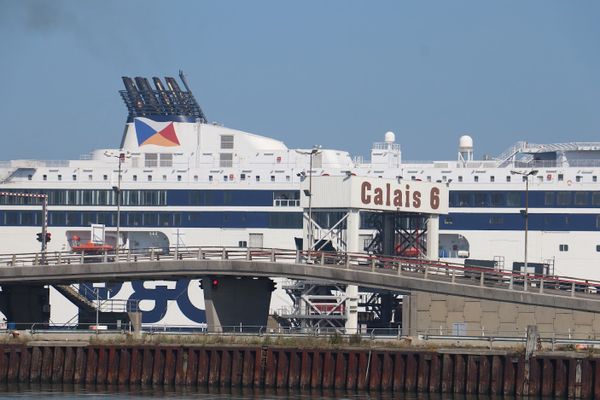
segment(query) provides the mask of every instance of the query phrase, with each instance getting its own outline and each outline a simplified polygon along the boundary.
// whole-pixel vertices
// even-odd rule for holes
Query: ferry
[[[449,189],[450,213],[439,217],[439,260],[458,262],[489,263],[499,269],[522,269],[526,262],[531,272],[572,276],[587,279],[600,279],[600,186],[600,142],[544,144],[519,142],[497,156],[476,160],[473,138],[465,134],[458,139],[456,156],[444,161],[418,162],[406,161],[392,131],[384,134],[383,141],[374,143],[368,161],[342,150],[317,148],[291,149],[279,140],[210,123],[193,95],[184,75],[180,72],[181,87],[175,78],[123,78],[125,89],[119,92],[128,110],[124,133],[118,147],[95,150],[75,161],[12,160],[0,162],[0,253],[24,253],[40,251],[39,235],[43,220],[39,197],[9,196],[5,193],[47,195],[48,252],[102,248],[152,249],[166,252],[177,246],[226,246],[280,248],[295,248],[296,238],[302,238],[303,212],[300,203],[301,190],[308,176],[353,175],[396,179],[403,182],[428,181],[445,183]],[[101,285],[98,296],[140,299],[144,324],[187,325],[205,323],[203,296],[198,280],[181,280],[173,282],[135,282]],[[69,321],[78,310],[55,290],[51,290],[51,322]],[[366,213],[360,226],[365,251],[369,251],[377,230]],[[329,230],[339,218],[334,211],[314,216],[321,230]],[[274,291],[273,306],[290,304],[284,290]],[[419,256],[418,244],[399,249],[398,254]],[[94,244],[92,227],[102,226],[102,243]]]

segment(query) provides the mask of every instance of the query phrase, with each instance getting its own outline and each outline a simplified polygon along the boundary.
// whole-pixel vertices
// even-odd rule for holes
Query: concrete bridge
[[[242,277],[284,277],[294,279],[321,280],[395,291],[422,292],[589,312],[600,313],[600,283],[565,277],[532,275],[514,271],[505,271],[483,268],[467,268],[461,265],[418,259],[382,257],[355,253],[331,253],[273,249],[248,249],[233,247],[188,247],[175,249],[166,254],[152,250],[134,253],[129,252],[83,255],[66,252],[49,253],[44,256],[37,254],[0,255],[0,285],[21,284],[49,284],[54,285],[81,282],[104,282],[138,280],[166,280],[184,278],[199,278],[216,276],[237,278]],[[210,288],[204,287],[205,294],[211,295]]]

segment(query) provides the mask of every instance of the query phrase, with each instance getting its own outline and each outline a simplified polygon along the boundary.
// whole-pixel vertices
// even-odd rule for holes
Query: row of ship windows
[[[165,212],[121,212],[120,227],[216,227],[229,228],[261,228],[284,229],[302,229],[302,214],[293,212]],[[92,224],[103,224],[107,226],[116,226],[116,212],[76,212],[52,211],[48,214],[48,226],[79,226],[88,227]],[[41,226],[42,212],[29,211],[6,211],[0,213],[0,226]]]
[[[250,181],[261,182],[261,178],[265,181],[276,182],[280,181],[291,182],[291,176],[287,175],[282,179],[278,179],[278,175],[269,175],[266,177],[259,175],[252,175],[244,173],[239,174],[239,181]],[[208,181],[213,182],[220,180],[224,182],[235,181],[236,179],[235,174],[213,175],[208,175]],[[141,176],[135,174],[130,177],[134,183],[143,179],[148,182],[156,181],[156,176],[152,174]],[[63,181],[63,174],[56,174],[56,181]],[[87,181],[93,181],[95,177],[91,174],[87,174]],[[109,175],[103,173],[102,178],[103,181],[109,181]],[[49,177],[48,174],[42,174],[42,181],[48,181]],[[176,180],[180,182],[184,179],[182,175],[176,175]],[[163,174],[161,180],[165,182],[169,180],[167,175]],[[79,176],[73,173],[72,177],[72,181],[77,181]],[[199,182],[199,176],[194,174],[193,179],[194,182]],[[28,175],[28,180],[33,180],[33,175]]]
[[[561,173],[557,174],[536,175],[535,179],[540,183],[545,181],[549,182],[554,180],[555,176],[557,181],[561,182],[565,180],[565,175]],[[453,181],[453,177],[444,175],[441,179],[436,181],[439,182],[449,183]],[[512,180],[520,178],[509,175],[504,176],[506,183],[516,182]],[[575,175],[575,182],[579,183],[584,182],[584,175]],[[595,175],[591,175],[588,182],[598,182],[598,177]],[[488,181],[491,183],[497,182],[495,175],[488,176]],[[473,175],[473,182],[483,182],[478,175]],[[461,183],[465,181],[462,175],[456,176],[457,182]],[[412,175],[410,180],[417,181],[421,180],[420,176]],[[527,176],[522,176],[520,179],[523,183],[527,180]],[[426,180],[430,183],[432,181],[432,177],[427,175]]]
[[[225,191],[203,190],[122,190],[120,204],[124,206],[164,206],[168,205],[187,206],[221,206],[225,205],[244,206],[269,206],[284,207],[299,206],[300,192],[296,190],[229,190]],[[44,190],[13,190],[9,192],[33,194],[48,194],[48,205],[101,206],[115,206],[117,198],[116,191],[104,189],[48,189]],[[0,205],[21,205],[40,204],[40,199],[28,197],[10,196],[0,196]]]
[[[554,226],[559,225],[566,226],[571,225],[574,221],[575,215],[540,214],[529,214],[530,224],[533,224],[537,222],[545,226]],[[492,215],[487,218],[488,225],[497,225],[512,224],[514,215],[511,214],[509,218],[502,215]],[[456,217],[450,216],[445,216],[441,219],[443,225],[454,225]],[[600,230],[600,214],[595,217],[595,228]]]
[[[451,191],[449,195],[449,207],[525,207],[525,191]],[[528,191],[528,206],[533,208],[540,207],[600,207],[600,191]]]
[[[227,205],[244,206],[299,206],[300,192],[296,190],[144,190],[122,190],[120,205],[127,206],[221,206]],[[12,190],[12,192],[34,194],[47,194],[49,205],[100,206],[116,206],[116,191],[105,189],[30,189],[28,190]],[[525,191],[451,191],[449,195],[449,206],[454,208],[467,207],[525,207]],[[532,208],[571,207],[600,207],[600,191],[528,191],[528,206]],[[39,199],[24,197],[0,196],[0,205],[18,205],[39,204]]]

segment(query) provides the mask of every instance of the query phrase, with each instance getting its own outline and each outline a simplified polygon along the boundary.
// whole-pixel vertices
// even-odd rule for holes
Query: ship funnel
[[[136,85],[145,103],[149,113],[160,114],[161,110],[159,104],[151,87],[148,80],[142,77],[136,77],[135,79]]]
[[[136,117],[143,117],[159,121],[195,122],[207,123],[207,119],[201,109],[193,95],[183,73],[179,71],[182,82],[186,90],[182,90],[176,80],[172,77],[165,77],[164,82],[158,77],[153,77],[154,89],[148,79],[143,77],[135,77],[134,79],[127,77],[122,78],[126,89],[119,91],[129,111],[128,122],[132,122]]]
[[[170,113],[173,111],[172,102],[168,94],[165,90],[160,78],[156,77],[152,77],[153,81],[157,91],[158,92],[161,105],[165,113]]]
[[[144,109],[144,103],[136,87],[134,82],[131,78],[127,77],[122,77],[126,90],[128,97],[129,102],[128,107],[132,107],[136,109]]]

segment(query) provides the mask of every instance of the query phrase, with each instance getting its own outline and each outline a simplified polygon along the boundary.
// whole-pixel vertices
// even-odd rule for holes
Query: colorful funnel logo
[[[151,144],[154,145],[167,147],[178,146],[180,145],[174,126],[173,122],[157,122],[147,118],[135,118],[134,122],[138,143],[139,146]]]

